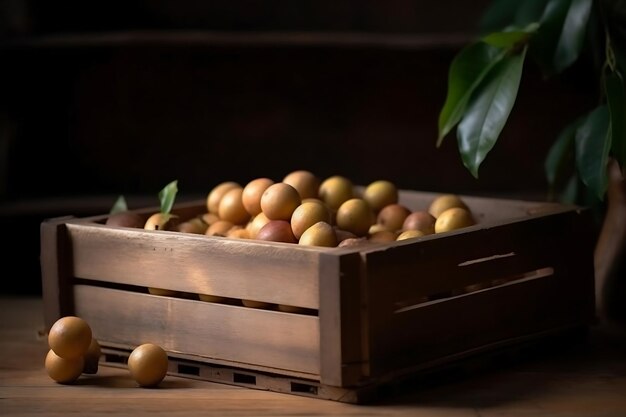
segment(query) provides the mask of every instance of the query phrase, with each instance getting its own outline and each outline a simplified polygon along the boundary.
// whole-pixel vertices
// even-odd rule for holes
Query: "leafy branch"
[[[507,121],[516,100],[527,55],[532,58],[546,76],[553,76],[562,72],[576,62],[589,42],[591,25],[599,25],[606,34],[601,50],[602,60],[600,102],[598,106],[563,129],[550,150],[545,163],[546,175],[553,195],[557,187],[576,195],[578,182],[582,182],[598,199],[603,199],[607,189],[607,167],[609,158],[615,158],[623,170],[626,163],[626,94],[624,90],[622,55],[613,40],[616,35],[624,35],[608,17],[616,12],[605,5],[612,0],[528,0],[514,4],[507,0],[494,0],[482,19],[484,34],[476,41],[463,48],[455,57],[450,66],[446,100],[439,114],[437,147],[455,127],[462,162],[474,177],[478,178],[479,167],[496,143]]]

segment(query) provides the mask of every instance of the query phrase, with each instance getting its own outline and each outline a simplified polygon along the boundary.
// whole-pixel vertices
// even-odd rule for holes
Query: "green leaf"
[[[554,67],[557,72],[560,72],[575,62],[579,56],[583,46],[588,21],[591,10],[592,0],[571,0],[562,28],[555,52],[554,57]]]
[[[449,72],[447,97],[439,116],[438,125],[439,132],[437,146],[441,145],[443,139],[454,127],[462,117],[472,93],[476,87],[484,78],[489,71],[503,58],[505,51],[482,42],[478,42],[468,46],[459,52],[451,64]]]
[[[511,6],[511,0],[492,0],[488,8],[483,13],[479,25],[481,32],[486,33],[501,30],[505,27],[509,26],[514,20],[516,8]]]
[[[545,73],[549,75],[560,72],[575,62],[579,56],[583,46],[587,25],[591,11],[592,0],[550,0],[546,6],[540,22],[540,27],[531,42],[531,51]]]
[[[578,200],[579,186],[579,179],[575,172],[569,179],[566,184],[563,190],[559,196],[559,202],[566,204],[576,204]]]
[[[558,136],[548,153],[544,166],[547,180],[552,192],[564,181],[564,176],[574,171],[574,147],[576,131],[580,125],[581,120],[577,120],[564,128]]]
[[[547,4],[549,0],[526,0],[518,2],[517,7],[514,18],[515,25],[519,27],[523,27],[530,24],[534,22],[539,22],[543,14]]]
[[[109,213],[110,214],[116,214],[116,213],[128,211],[128,208],[127,203],[124,196],[120,195],[115,202],[112,207]]]
[[[168,184],[159,192],[160,208],[160,212],[165,214],[169,214],[172,208],[175,201],[176,195],[178,191],[177,184],[177,179]]]
[[[522,53],[506,57],[491,71],[484,81],[476,90],[462,120],[457,129],[458,145],[464,165],[468,168],[474,177],[478,178],[478,168],[494,145],[498,138],[507,120],[516,99],[520,83],[524,60],[527,49],[526,47]]]
[[[482,38],[482,41],[488,44],[501,48],[510,48],[527,41],[533,32],[539,27],[538,23],[533,23],[521,30],[513,30],[513,29],[500,32],[494,32],[487,35]]]
[[[624,171],[626,165],[626,93],[623,80],[620,74],[616,72],[612,72],[605,77],[605,90],[610,117],[611,152]]]
[[[598,107],[588,115],[576,132],[575,142],[576,146],[576,163],[580,178],[585,185],[596,195],[602,200],[606,192],[608,183],[607,174],[607,168],[609,151],[611,147],[610,124],[610,118],[608,109],[606,104]]]

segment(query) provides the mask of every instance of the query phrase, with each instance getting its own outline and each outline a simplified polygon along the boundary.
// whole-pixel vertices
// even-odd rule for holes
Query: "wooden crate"
[[[319,248],[277,243],[107,226],[105,217],[49,219],[41,224],[41,257],[46,326],[66,315],[79,315],[88,321],[103,348],[103,363],[123,366],[130,351],[140,343],[153,342],[165,348],[170,358],[170,373],[237,385],[348,402],[362,403],[376,387],[468,358],[589,325],[594,320],[593,242],[590,214],[584,209],[556,204],[462,196],[479,221],[474,227],[404,241],[347,248]],[[402,190],[399,202],[414,210],[426,208],[436,194]],[[297,313],[245,307],[238,300],[254,300],[277,306],[300,307]],[[174,211],[184,219],[206,211],[203,201],[176,206]],[[147,287],[176,290],[177,296],[161,296],[148,293]],[[197,294],[220,296],[227,302],[199,301]],[[157,208],[136,211],[147,216]]]

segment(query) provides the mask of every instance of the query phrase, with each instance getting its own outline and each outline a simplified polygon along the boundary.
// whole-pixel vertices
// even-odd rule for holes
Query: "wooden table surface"
[[[503,364],[428,381],[415,382],[398,391],[389,392],[381,400],[369,405],[354,405],[168,376],[157,389],[139,388],[131,379],[126,369],[101,366],[96,376],[83,376],[73,385],[59,385],[48,377],[43,365],[48,346],[38,332],[43,328],[42,301],[38,298],[18,298],[0,296],[0,416],[65,416],[69,414],[84,416],[120,415],[136,417],[155,414],[181,416],[324,416],[344,415],[365,416],[526,417],[547,416],[626,417],[626,331],[601,325],[592,327],[588,338],[573,345],[536,354]]]

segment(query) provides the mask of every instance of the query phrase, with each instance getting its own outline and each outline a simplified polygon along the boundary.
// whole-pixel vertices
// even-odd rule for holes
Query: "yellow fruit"
[[[429,207],[428,211],[433,217],[438,218],[441,213],[450,208],[455,207],[459,207],[463,208],[468,209],[466,205],[458,195],[452,194],[444,194],[435,198],[431,203]]]
[[[250,215],[245,208],[242,200],[243,188],[235,187],[227,191],[223,196],[219,204],[218,211],[218,216],[223,220],[230,221],[231,223],[239,225],[244,224],[250,219]]]
[[[260,203],[261,204],[262,212],[271,220],[284,220],[289,221],[294,211],[301,203],[301,199],[297,190],[291,185],[284,183],[276,183],[267,188],[262,195]]]
[[[321,183],[318,192],[320,199],[325,202],[330,209],[336,210],[346,201],[354,197],[353,183],[348,179],[342,176],[337,175],[328,178]]]
[[[128,359],[128,368],[133,379],[142,387],[152,387],[157,385],[165,378],[168,368],[168,357],[166,352],[160,346],[150,343],[146,343],[135,348],[131,353]]]
[[[392,182],[385,180],[379,180],[373,182],[366,187],[363,193],[363,199],[368,202],[373,211],[377,213],[384,207],[388,205],[398,203],[398,191],[396,187]]]
[[[283,182],[292,186],[297,190],[301,198],[301,199],[312,198],[317,198],[320,182],[319,178],[309,171],[303,170],[297,170],[286,175],[282,182]]]
[[[251,216],[255,216],[262,211],[260,203],[261,197],[265,190],[270,186],[274,184],[274,181],[268,178],[258,178],[251,181],[243,188],[242,197],[242,202],[245,209]]]
[[[67,359],[59,356],[51,349],[50,349],[45,359],[45,368],[50,378],[59,383],[66,384],[72,383],[78,379],[83,371],[84,367],[84,360],[83,356]]]
[[[258,231],[270,221],[265,214],[261,212],[257,215],[246,225],[246,229],[248,233],[249,238],[255,239],[258,233]]]
[[[235,226],[232,222],[225,220],[218,220],[209,226],[206,230],[205,235],[210,236],[226,236],[229,230]]]
[[[337,237],[334,228],[326,222],[320,221],[306,229],[300,238],[298,243],[301,245],[316,246],[329,247],[333,247],[337,246]]]
[[[421,237],[426,235],[427,234],[420,230],[406,230],[398,235],[396,239],[398,241],[413,238]]]
[[[209,193],[207,197],[207,208],[208,212],[218,214],[219,204],[222,198],[226,192],[233,188],[242,187],[237,183],[232,181],[228,181],[219,184],[212,189]]]
[[[155,213],[148,218],[144,226],[144,230],[166,230],[171,231],[176,230],[179,223],[179,218],[175,215],[164,213],[159,212]]]
[[[452,207],[441,213],[437,219],[435,225],[435,233],[441,233],[466,227],[476,224],[470,212],[466,209],[458,207]]]
[[[369,239],[370,242],[379,242],[377,243],[386,242],[391,242],[396,240],[397,233],[386,230],[382,230],[370,235],[368,239]]]
[[[323,202],[308,201],[310,202],[305,202],[298,206],[293,213],[290,221],[293,233],[296,238],[300,239],[305,230],[318,222],[322,221],[327,223],[331,223],[331,218],[330,211]]]
[[[89,325],[84,319],[74,316],[66,316],[57,320],[50,329],[48,336],[48,343],[50,348],[60,357],[66,359],[72,359],[82,357],[88,350],[92,340],[92,331]]]
[[[368,234],[369,229],[375,222],[375,216],[369,205],[365,200],[358,198],[352,198],[341,204],[337,211],[336,218],[336,223],[339,228],[353,233],[357,236],[364,236]]]

